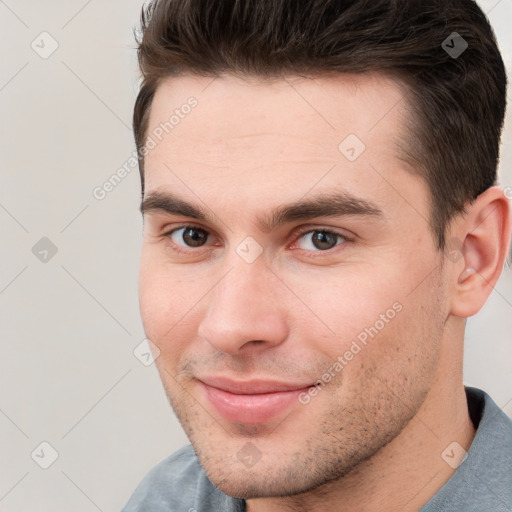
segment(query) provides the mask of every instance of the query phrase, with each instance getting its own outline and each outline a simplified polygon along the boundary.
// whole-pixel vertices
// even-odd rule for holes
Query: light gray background
[[[82,0],[43,2],[24,0],[0,0],[0,154],[1,176],[0,199],[1,254],[0,281],[1,334],[0,381],[0,511],[118,511],[145,473],[163,458],[188,442],[166,399],[154,366],[144,366],[132,352],[145,337],[138,311],[137,279],[142,223],[138,211],[139,189],[138,169],[134,169],[102,202],[94,198],[91,191],[102,184],[133,155],[131,115],[138,84],[133,27],[138,24],[141,0]],[[512,271],[507,269],[484,309],[468,323],[465,359],[465,383],[485,389],[510,415],[512,411],[512,342]],[[512,40],[509,25],[512,15],[512,0],[479,1],[494,26],[507,67],[511,70]],[[512,122],[509,110],[502,149],[501,184],[512,187]],[[59,251],[44,264],[32,253],[33,246],[43,237],[49,238]],[[43,32],[47,31],[58,44],[57,50],[45,60],[31,47],[33,40],[39,52],[50,51],[52,42]],[[52,461],[52,451],[40,442],[48,442],[59,454],[48,470],[39,466]]]

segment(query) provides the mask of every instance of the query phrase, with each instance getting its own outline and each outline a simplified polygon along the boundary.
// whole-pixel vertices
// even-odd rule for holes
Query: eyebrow
[[[325,193],[308,200],[303,200],[279,206],[257,219],[257,225],[262,232],[269,232],[281,225],[297,221],[310,220],[321,217],[358,216],[384,218],[383,212],[376,204],[345,192],[338,193]],[[162,212],[170,214],[180,215],[208,222],[213,224],[215,220],[213,214],[205,208],[188,203],[170,192],[155,191],[148,194],[141,202],[140,210],[143,215],[153,212]]]

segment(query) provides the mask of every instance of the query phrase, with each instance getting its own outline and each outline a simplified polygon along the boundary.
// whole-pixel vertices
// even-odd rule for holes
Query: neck
[[[418,511],[446,482],[454,474],[454,468],[463,453],[460,446],[467,452],[476,433],[469,415],[466,397],[462,381],[462,349],[449,344],[452,340],[445,340],[444,347],[440,356],[438,369],[427,397],[417,413],[397,437],[381,449],[370,459],[362,463],[341,479],[327,483],[307,493],[288,497],[254,499],[246,501],[246,512],[313,512],[331,509],[346,512],[379,512],[390,510],[400,510],[404,512]],[[454,347],[460,351],[455,357]]]

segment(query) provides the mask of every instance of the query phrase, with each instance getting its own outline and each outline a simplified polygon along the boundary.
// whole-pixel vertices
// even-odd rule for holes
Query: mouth
[[[226,421],[253,425],[266,423],[279,414],[291,407],[294,402],[298,402],[298,396],[303,392],[308,390],[312,384],[293,384],[267,380],[237,381],[217,377],[215,378],[205,378],[198,381],[209,403]]]

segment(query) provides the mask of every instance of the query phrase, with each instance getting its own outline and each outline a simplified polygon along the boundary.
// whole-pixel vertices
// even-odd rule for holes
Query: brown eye
[[[299,240],[304,240],[302,244],[299,243],[301,249],[314,251],[317,250],[323,251],[331,249],[346,239],[341,235],[333,232],[322,230],[313,230],[302,235]]]
[[[178,245],[182,246],[191,247],[199,247],[203,245],[207,242],[208,238],[208,234],[205,230],[190,226],[189,227],[185,227],[174,230],[170,235],[172,241]]]

